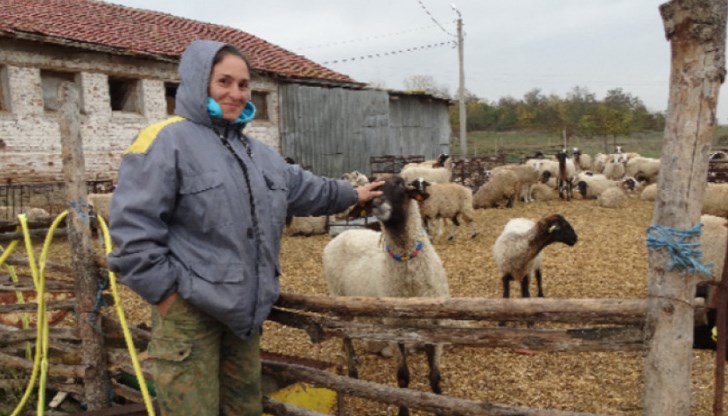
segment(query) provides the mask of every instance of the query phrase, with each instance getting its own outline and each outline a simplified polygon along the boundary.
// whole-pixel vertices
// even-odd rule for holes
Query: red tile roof
[[[174,16],[169,14],[117,5],[93,0],[0,0],[0,36],[29,37],[55,43],[71,44],[83,48],[107,50],[114,53],[151,57],[159,59],[178,59],[188,43],[196,39],[214,39],[235,45],[247,54],[254,69],[293,78],[350,83],[355,83],[349,76],[331,70],[308,59],[238,29]]]

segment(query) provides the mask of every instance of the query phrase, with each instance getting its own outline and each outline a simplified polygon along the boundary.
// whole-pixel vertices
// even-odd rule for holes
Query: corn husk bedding
[[[492,245],[508,220],[515,217],[525,217],[535,220],[549,214],[560,213],[572,224],[578,235],[578,243],[572,247],[557,243],[546,248],[542,269],[545,296],[553,298],[645,298],[647,294],[648,267],[645,235],[652,218],[653,202],[630,197],[626,209],[601,208],[595,200],[543,201],[528,204],[518,203],[512,209],[502,208],[476,211],[477,237],[469,240],[467,227],[461,226],[455,241],[446,241],[447,232],[433,241],[447,271],[452,297],[502,297],[502,283],[491,254]],[[455,397],[514,406],[617,415],[643,415],[643,352],[557,353],[466,347],[447,345],[441,360],[443,394]],[[322,249],[331,238],[328,234],[310,237],[283,237],[281,289],[286,292],[321,295],[327,293],[321,262]],[[314,345],[303,331],[267,321],[261,343],[265,350],[340,364],[344,363],[340,340],[332,339]],[[693,350],[692,415],[712,415],[714,352]],[[395,386],[397,359],[365,354],[360,348],[359,378]],[[396,407],[354,398],[346,398],[346,410],[349,415],[390,415],[398,413]],[[149,307],[125,287],[120,286],[128,321],[132,323],[149,322]],[[412,389],[429,391],[426,361],[422,352],[409,355]],[[519,297],[520,289],[513,283],[511,294]],[[413,416],[427,413],[413,411]]]

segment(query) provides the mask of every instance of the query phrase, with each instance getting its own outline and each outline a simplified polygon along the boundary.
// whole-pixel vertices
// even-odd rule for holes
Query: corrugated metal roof
[[[193,20],[153,11],[122,6],[94,0],[0,0],[0,35],[30,39],[35,39],[95,50],[105,50],[115,53],[148,57],[159,59],[178,59],[188,43],[196,39],[213,39],[232,44],[244,51],[248,56],[254,69],[286,77],[348,83],[357,83],[348,76],[334,71],[255,36],[234,28]]]

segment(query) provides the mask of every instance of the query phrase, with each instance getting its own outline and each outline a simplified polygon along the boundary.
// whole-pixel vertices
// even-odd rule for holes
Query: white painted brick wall
[[[63,180],[60,135],[55,113],[43,111],[40,67],[61,71],[73,71],[79,73],[76,78],[81,90],[81,135],[83,140],[87,179],[115,179],[122,152],[132,141],[140,129],[152,123],[166,118],[165,82],[177,81],[176,66],[148,61],[133,61],[101,54],[84,53],[84,59],[59,60],[57,53],[44,55],[36,50],[0,50],[0,65],[4,65],[9,87],[9,111],[0,111],[0,156],[0,181],[25,182],[32,180]],[[266,78],[258,78],[253,81],[253,89],[268,92],[268,109],[270,121],[253,121],[246,129],[246,133],[280,150],[277,82]],[[111,112],[107,73],[141,77],[141,114]]]

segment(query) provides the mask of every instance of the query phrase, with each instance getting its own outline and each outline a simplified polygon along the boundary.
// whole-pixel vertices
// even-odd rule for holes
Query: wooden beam
[[[417,327],[415,322],[408,321],[406,326],[378,323],[341,320],[318,316],[313,316],[274,309],[268,319],[290,326],[305,330],[313,342],[319,342],[332,337],[345,337],[390,342],[425,343],[439,343],[468,346],[481,346],[493,348],[525,348],[544,351],[567,351],[571,352],[592,351],[623,351],[640,350],[644,348],[643,332],[641,327],[628,326],[593,328],[547,329],[492,327],[463,327],[457,322],[451,327],[443,325]]]
[[[263,372],[267,374],[289,377],[343,393],[370,400],[397,405],[406,406],[410,408],[438,414],[454,415],[503,416],[508,415],[537,416],[594,416],[593,414],[524,408],[456,398],[427,392],[391,387],[363,380],[336,375],[326,371],[318,370],[304,366],[263,360]]]

